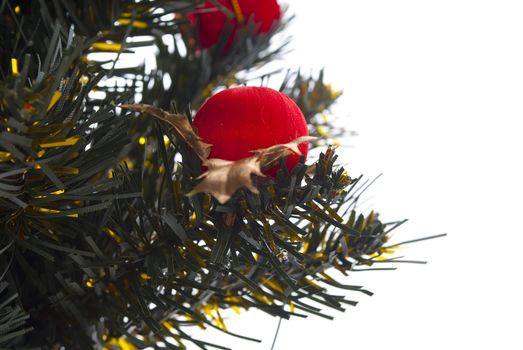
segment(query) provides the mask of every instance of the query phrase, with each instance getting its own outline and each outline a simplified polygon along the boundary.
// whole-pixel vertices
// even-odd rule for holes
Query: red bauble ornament
[[[225,51],[231,48],[238,27],[242,25],[244,21],[253,20],[255,24],[259,26],[257,34],[266,33],[270,30],[273,24],[281,18],[281,10],[277,0],[216,0],[222,5],[235,14],[234,18],[229,20],[233,27],[231,35],[227,41],[225,47]],[[209,48],[215,45],[219,40],[227,21],[227,15],[209,1],[205,1],[204,5],[198,8],[195,13],[189,15],[189,19],[196,24],[200,43],[203,48]]]
[[[252,151],[272,146],[276,144],[284,144],[303,136],[308,136],[308,127],[302,112],[295,102],[284,94],[273,89],[262,87],[237,87],[221,91],[207,100],[196,113],[193,124],[203,141],[212,145],[211,152],[209,158],[218,158],[226,160],[239,160],[253,155]],[[299,162],[299,155],[293,154],[287,157],[286,164],[289,171]],[[308,142],[297,146],[306,158],[308,151]],[[274,176],[279,167],[275,166],[265,173]]]

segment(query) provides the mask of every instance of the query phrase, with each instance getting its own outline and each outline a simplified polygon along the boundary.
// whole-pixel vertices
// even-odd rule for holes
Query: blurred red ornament
[[[294,140],[299,137],[308,135],[308,127],[305,119],[299,107],[286,95],[273,89],[262,87],[238,87],[224,90],[209,98],[198,110],[194,119],[193,124],[203,141],[212,145],[211,152],[209,158],[217,158],[227,160],[239,160],[253,155],[252,151],[272,146],[276,144],[284,144]],[[286,163],[287,169],[291,170],[299,161],[299,155],[293,154],[288,156]],[[297,147],[306,158],[308,151],[308,143],[302,143]],[[265,173],[274,177],[278,169],[277,165],[265,172]]]
[[[204,48],[209,48],[215,45],[219,40],[225,26],[228,21],[232,24],[232,32],[224,47],[225,51],[229,50],[232,44],[238,28],[245,24],[245,22],[252,19],[254,23],[258,26],[257,34],[266,33],[272,28],[273,24],[281,18],[281,8],[276,0],[216,0],[235,15],[228,20],[226,14],[211,2],[207,0],[202,6],[197,8],[195,12],[189,15],[189,20],[196,25],[201,46]]]

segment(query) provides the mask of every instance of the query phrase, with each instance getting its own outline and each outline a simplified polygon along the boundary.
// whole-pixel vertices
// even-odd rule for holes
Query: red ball
[[[281,18],[281,10],[277,0],[218,0],[219,3],[236,15],[228,21],[233,25],[233,30],[225,46],[225,52],[232,46],[233,40],[240,24],[238,21],[238,12],[232,4],[236,2],[245,21],[247,21],[252,18],[255,24],[259,26],[257,34],[266,33],[270,30],[273,24]],[[227,21],[227,15],[209,1],[206,1],[202,7],[199,7],[195,13],[190,15],[189,18],[193,23],[197,22],[197,29],[200,43],[203,48],[209,48],[213,46],[218,42]]]
[[[212,145],[210,158],[218,158],[228,160],[239,160],[253,155],[252,151],[292,141],[301,136],[308,136],[308,127],[302,112],[295,102],[284,94],[273,89],[262,87],[238,87],[224,90],[212,96],[200,107],[195,116],[193,124],[203,141]],[[292,154],[287,157],[286,165],[289,172],[299,161],[299,155]],[[308,143],[304,143],[297,147],[306,158],[308,151]],[[274,176],[278,168],[277,165],[264,173]]]

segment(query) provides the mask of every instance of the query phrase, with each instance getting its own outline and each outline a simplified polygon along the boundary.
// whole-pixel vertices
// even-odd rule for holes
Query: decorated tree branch
[[[255,340],[227,329],[220,311],[256,309],[280,318],[318,316],[332,319],[331,312],[357,304],[338,291],[372,294],[365,289],[334,278],[331,273],[371,269],[375,263],[402,261],[390,255],[398,244],[389,243],[389,233],[405,221],[383,223],[375,212],[365,215],[357,212],[357,202],[368,184],[359,177],[352,177],[338,162],[334,147],[326,146],[341,132],[320,117],[340,95],[319,78],[307,77],[298,72],[288,72],[278,92],[265,86],[244,87],[246,74],[282,55],[284,45],[270,44],[274,34],[282,30],[290,18],[275,0],[144,1],[122,0],[49,0],[0,1],[0,349],[127,349],[160,348],[183,349],[190,343],[202,349],[227,348],[192,337],[191,327],[215,328],[234,336]],[[149,72],[136,56],[138,47],[156,51],[155,68]],[[324,147],[319,159],[307,159],[309,148]]]

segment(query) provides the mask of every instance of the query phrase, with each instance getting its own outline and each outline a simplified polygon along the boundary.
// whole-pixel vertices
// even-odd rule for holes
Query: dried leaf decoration
[[[228,201],[235,192],[242,187],[245,187],[254,193],[258,193],[257,188],[253,184],[251,175],[265,176],[261,171],[259,158],[254,156],[235,161],[231,161],[219,159],[209,159],[203,163],[209,169],[199,177],[204,179],[188,194],[191,195],[201,192],[209,193],[213,196],[222,204]]]
[[[286,144],[278,144],[265,149],[255,150],[253,156],[235,161],[231,161],[219,159],[209,159],[203,163],[209,169],[199,177],[204,179],[188,194],[190,195],[201,192],[205,192],[211,194],[222,204],[228,201],[235,192],[242,187],[245,187],[253,193],[259,193],[252,181],[252,175],[265,176],[261,170],[268,168],[280,159],[292,153],[301,154],[297,146],[302,143],[315,139],[316,138],[307,136],[298,138]]]
[[[297,154],[301,156],[302,155],[298,147],[300,144],[317,139],[316,137],[308,136],[302,136],[288,143],[284,144],[280,144],[274,145],[265,149],[261,149],[253,151],[260,159],[261,167],[263,169],[269,168],[280,159],[289,155],[293,153]]]
[[[211,145],[203,142],[201,138],[194,132],[194,130],[185,116],[181,114],[171,114],[157,107],[145,104],[121,104],[120,108],[148,114],[169,124],[173,127],[178,137],[185,141],[195,152],[199,158],[203,161],[207,159],[210,153]]]

